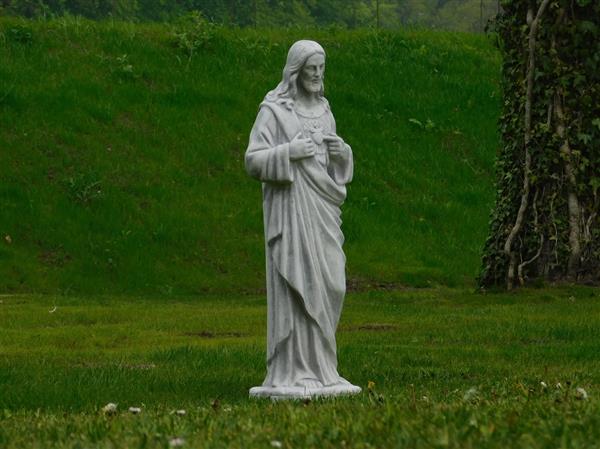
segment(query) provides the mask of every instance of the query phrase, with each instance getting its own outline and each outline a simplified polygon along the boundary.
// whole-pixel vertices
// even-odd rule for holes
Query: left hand
[[[346,145],[342,138],[341,138],[335,134],[328,134],[323,137],[323,139],[327,144],[327,148],[330,156],[335,158],[336,157],[342,157],[347,155],[347,150]]]

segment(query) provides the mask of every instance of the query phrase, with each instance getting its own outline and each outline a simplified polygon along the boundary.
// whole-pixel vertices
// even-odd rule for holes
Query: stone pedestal
[[[309,399],[321,397],[330,397],[352,395],[358,394],[363,390],[359,387],[351,384],[340,384],[317,388],[299,387],[268,387],[260,386],[251,388],[249,392],[249,397],[262,398],[269,398],[273,400],[278,400]]]

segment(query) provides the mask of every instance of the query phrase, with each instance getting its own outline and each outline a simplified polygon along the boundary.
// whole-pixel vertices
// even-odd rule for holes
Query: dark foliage
[[[69,14],[94,19],[112,18],[147,21],[168,21],[195,10],[212,22],[241,26],[312,26],[333,25],[345,27],[395,27],[411,25],[466,31],[481,31],[487,19],[496,13],[499,0],[467,0],[410,2],[402,0],[179,0],[0,0],[0,12],[28,17],[51,17]]]

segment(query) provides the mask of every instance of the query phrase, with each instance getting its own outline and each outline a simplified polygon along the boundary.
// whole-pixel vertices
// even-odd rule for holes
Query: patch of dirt
[[[144,364],[125,364],[119,365],[124,368],[131,369],[148,370],[156,368],[156,365],[153,363],[148,363]]]
[[[394,329],[398,326],[396,326],[391,324],[377,323],[370,323],[359,326],[358,327],[359,330],[367,330],[380,331],[384,331]]]
[[[211,339],[210,338],[228,337],[239,338],[244,337],[244,334],[240,332],[215,332],[204,330],[200,331],[194,332],[187,332],[182,335],[186,336]]]
[[[388,331],[397,329],[397,326],[392,324],[386,323],[367,323],[357,326],[353,326],[345,328],[340,328],[340,331],[346,331],[350,332],[361,331],[377,331],[375,332]]]
[[[70,365],[71,367],[80,368],[90,369],[107,368],[114,368],[112,367],[128,369],[147,370],[156,369],[157,365],[153,363],[127,364],[129,363],[111,363],[81,362]]]
[[[347,280],[347,292],[351,293],[369,291],[394,291],[409,290],[410,288],[402,284],[395,282],[385,282],[369,280],[355,278],[351,278]]]
[[[38,258],[41,263],[47,266],[62,267],[69,263],[72,259],[71,255],[66,252],[61,246],[55,248],[43,250],[38,254]]]

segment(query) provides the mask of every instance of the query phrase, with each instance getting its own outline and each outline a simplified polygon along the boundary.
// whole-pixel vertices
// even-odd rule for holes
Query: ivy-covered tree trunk
[[[509,289],[530,282],[548,281],[600,282],[600,218],[598,212],[600,201],[600,0],[503,0],[503,10],[495,21],[503,58],[503,80],[504,102],[500,125],[503,146],[497,161],[497,199],[491,218],[489,236],[485,245],[479,282],[481,287],[503,286]]]

